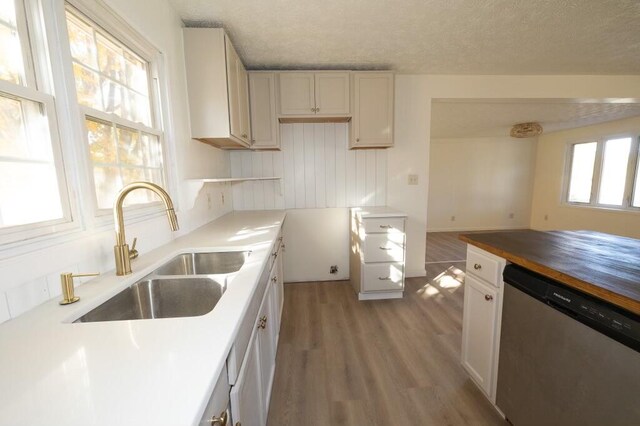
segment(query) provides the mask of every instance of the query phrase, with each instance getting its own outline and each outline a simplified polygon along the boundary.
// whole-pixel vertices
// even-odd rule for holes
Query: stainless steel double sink
[[[200,316],[211,312],[224,293],[229,275],[239,271],[250,254],[250,251],[231,251],[227,252],[193,252],[180,254],[157,268],[147,276],[133,284],[73,322],[94,322],[145,319],[168,318]]]

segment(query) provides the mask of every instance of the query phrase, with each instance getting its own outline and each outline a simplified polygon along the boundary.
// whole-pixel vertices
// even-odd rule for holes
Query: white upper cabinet
[[[350,103],[349,72],[281,72],[279,76],[279,92],[280,116],[344,116],[350,114]]]
[[[250,147],[250,127],[247,73],[224,30],[217,28],[185,28],[184,33],[184,43],[192,138],[221,148],[234,149]]]
[[[285,115],[306,115],[315,114],[315,94],[314,89],[315,85],[313,73],[300,73],[288,72],[279,74],[280,114]]]
[[[276,111],[275,73],[253,72],[249,72],[249,79],[250,103],[252,138],[252,147],[255,149],[280,149],[280,145],[278,135],[279,126]]]
[[[338,115],[349,114],[350,110],[349,100],[350,96],[349,81],[349,73],[315,73],[315,98],[316,114],[321,115]]]
[[[392,73],[380,72],[360,72],[353,73],[354,99],[353,115],[351,133],[350,148],[377,148],[393,146],[394,77]]]

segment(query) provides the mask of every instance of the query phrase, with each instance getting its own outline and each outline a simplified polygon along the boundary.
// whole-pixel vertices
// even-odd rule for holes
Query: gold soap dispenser
[[[73,278],[79,277],[98,276],[100,273],[75,274],[71,273],[62,273],[60,276],[61,281],[62,293],[63,299],[58,303],[61,305],[65,305],[75,303],[81,299],[74,294],[74,285]]]

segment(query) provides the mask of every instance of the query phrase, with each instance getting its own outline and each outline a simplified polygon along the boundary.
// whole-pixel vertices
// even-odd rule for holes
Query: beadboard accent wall
[[[281,151],[231,151],[231,177],[282,177],[274,181],[250,181],[232,184],[234,210],[297,209],[332,208],[363,206],[386,206],[387,170],[387,149],[348,150],[348,123],[295,123],[280,125]]]

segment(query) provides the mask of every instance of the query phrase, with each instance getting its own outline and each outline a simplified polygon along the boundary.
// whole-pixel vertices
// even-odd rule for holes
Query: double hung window
[[[39,32],[39,16],[33,2],[22,0],[0,0],[0,43],[2,54],[0,58],[0,242],[10,242],[48,233],[60,228],[60,224],[71,221],[71,215],[67,187],[61,154],[60,137],[57,125],[56,111],[44,39]]]
[[[158,53],[147,47],[144,52],[135,51],[120,39],[113,36],[95,22],[69,5],[66,10],[66,19],[77,99],[81,109],[91,167],[91,177],[95,195],[95,205],[98,210],[111,208],[116,195],[122,186],[134,181],[150,181],[164,186],[165,180],[163,168],[162,131],[158,101],[156,68],[153,62]],[[128,205],[144,205],[158,200],[151,191],[135,191],[124,201]]]

